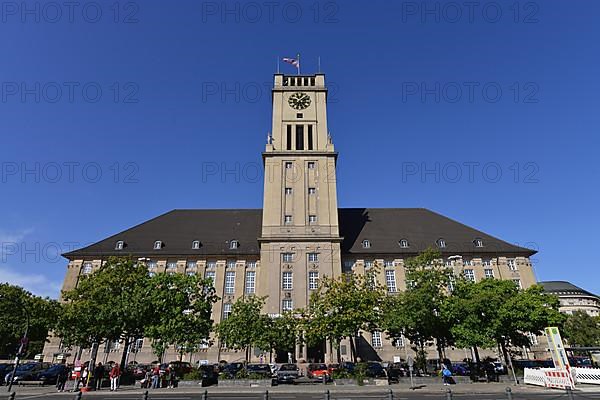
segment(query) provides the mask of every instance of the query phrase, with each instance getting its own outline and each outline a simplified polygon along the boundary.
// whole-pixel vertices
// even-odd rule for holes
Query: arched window
[[[483,247],[483,240],[480,238],[476,238],[473,242],[476,248],[477,247]]]
[[[238,249],[239,247],[239,241],[235,240],[231,240],[229,244],[229,248],[232,249]]]
[[[154,242],[153,249],[156,250],[160,250],[162,247],[163,246],[162,241],[158,240]]]
[[[440,248],[446,248],[446,243],[445,239],[441,238],[440,238],[436,241],[436,245]]]
[[[407,248],[409,247],[409,243],[407,239],[401,239],[399,242],[400,247],[403,248]]]
[[[117,241],[115,245],[115,250],[123,250],[124,246],[124,241]]]
[[[368,239],[364,239],[362,242],[362,247],[365,248],[369,248],[371,247],[371,243]]]
[[[198,240],[194,240],[192,243],[192,249],[195,249],[196,250],[200,248],[200,241]]]

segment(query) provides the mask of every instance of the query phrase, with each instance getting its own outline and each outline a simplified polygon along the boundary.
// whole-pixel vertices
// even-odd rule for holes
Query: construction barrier
[[[541,369],[525,368],[524,371],[524,380],[525,384],[529,384],[534,385],[546,387],[546,380],[545,373]]]
[[[578,383],[589,384],[593,384],[600,385],[600,369],[596,368],[573,368],[575,373],[575,381]]]
[[[572,377],[567,370],[560,370],[552,368],[541,368],[537,369],[525,368],[524,373],[524,383],[551,388],[562,389],[574,389],[574,382]]]

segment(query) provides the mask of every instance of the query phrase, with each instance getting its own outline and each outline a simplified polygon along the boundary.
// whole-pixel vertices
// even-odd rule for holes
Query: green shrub
[[[363,362],[361,362],[356,364],[354,371],[354,376],[356,380],[358,385],[360,386],[364,385],[364,381],[366,378],[367,367],[367,363]]]
[[[182,380],[187,381],[203,380],[202,379],[203,372],[199,369],[191,369],[193,370],[183,375]]]
[[[342,368],[343,369],[337,369],[333,370],[331,375],[332,379],[350,379],[354,378],[354,374],[353,373],[346,369]]]

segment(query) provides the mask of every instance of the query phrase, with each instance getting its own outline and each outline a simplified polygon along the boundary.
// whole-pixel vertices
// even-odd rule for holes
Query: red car
[[[323,375],[324,376],[329,380],[330,375],[328,369],[326,365],[321,363],[315,363],[313,364],[309,364],[307,370],[307,377],[311,379],[323,379]]]

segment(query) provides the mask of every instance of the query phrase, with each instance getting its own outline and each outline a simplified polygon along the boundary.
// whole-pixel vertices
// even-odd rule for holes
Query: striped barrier
[[[552,368],[541,368],[537,369],[525,368],[524,375],[524,382],[528,384],[546,387],[550,388],[565,389],[569,388],[574,389],[574,381],[569,371],[565,370],[560,370]]]
[[[573,368],[575,372],[575,381],[578,383],[589,384],[593,384],[600,385],[600,369],[596,368]]]
[[[546,380],[544,372],[540,369],[524,368],[524,382],[527,384],[546,387]]]

